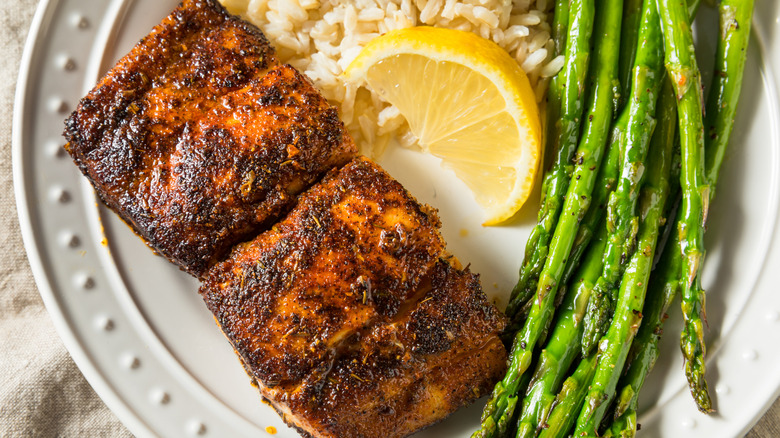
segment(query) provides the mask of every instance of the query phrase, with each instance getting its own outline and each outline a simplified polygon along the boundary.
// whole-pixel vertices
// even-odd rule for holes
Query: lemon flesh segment
[[[385,100],[396,106],[405,118],[422,149],[442,159],[443,166],[454,171],[457,177],[464,181],[486,213],[486,225],[498,224],[508,219],[523,205],[532,189],[540,156],[540,122],[534,94],[524,73],[510,56],[494,43],[467,32],[427,27],[419,27],[390,32],[370,42],[344,72],[349,81],[362,80]]]

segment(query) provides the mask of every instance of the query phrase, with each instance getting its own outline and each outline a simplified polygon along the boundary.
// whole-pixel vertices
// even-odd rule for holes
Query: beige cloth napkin
[[[0,437],[123,437],[131,435],[94,392],[75,365],[58,336],[44,307],[33,280],[21,240],[13,192],[11,160],[11,133],[13,102],[20,58],[35,7],[35,0],[18,0],[0,5],[0,128],[0,362]],[[752,438],[780,437],[780,403],[776,403],[747,437]]]

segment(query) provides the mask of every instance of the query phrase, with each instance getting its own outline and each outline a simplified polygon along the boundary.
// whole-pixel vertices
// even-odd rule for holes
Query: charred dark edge
[[[261,223],[250,227],[245,232],[236,234],[233,239],[224,243],[210,258],[199,263],[186,262],[155,243],[151,235],[132,218],[118,203],[108,198],[99,190],[94,190],[100,200],[120,217],[144,243],[158,255],[162,256],[174,264],[181,270],[199,279],[203,280],[210,269],[228,258],[234,248],[253,239],[257,235],[270,229],[272,225],[283,219],[294,209],[298,202],[298,196],[323,180],[332,171],[338,171],[350,162],[352,156],[345,156],[342,161],[316,175],[311,182],[306,182],[299,192],[291,195],[291,200]],[[99,186],[90,174],[86,161],[81,135],[71,127],[84,102],[90,99],[91,91],[80,100],[76,108],[65,120],[65,129],[63,134],[67,142],[64,147],[82,173],[94,188]],[[256,26],[230,13],[216,0],[194,0],[192,4],[210,9],[226,22],[246,32],[257,39],[258,44],[266,44],[274,49],[271,54],[275,56],[275,49],[261,30]],[[157,25],[127,53],[132,53],[137,47],[142,46],[163,28],[161,24]],[[341,120],[341,137],[338,144],[343,144],[349,134]],[[174,11],[162,20],[167,20],[184,7],[183,0]],[[303,80],[316,90],[316,86],[306,75],[300,74]],[[71,144],[77,145],[76,152],[72,152]],[[288,66],[296,71],[298,70],[288,64],[278,64],[282,66]],[[105,76],[98,81],[97,87]]]

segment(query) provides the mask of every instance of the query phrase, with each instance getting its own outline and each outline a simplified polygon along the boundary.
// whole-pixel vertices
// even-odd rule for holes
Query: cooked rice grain
[[[564,60],[562,56],[552,57],[552,45],[546,0],[381,0],[220,0],[231,12],[239,14],[262,29],[275,47],[282,62],[289,63],[307,75],[330,101],[340,107],[342,118],[364,154],[371,156],[379,156],[390,139],[396,138],[402,146],[414,146],[416,139],[398,110],[367,89],[344,83],[339,76],[370,40],[389,31],[423,24],[469,31],[495,42],[509,53],[527,73],[538,101],[543,98],[548,78],[561,70]]]

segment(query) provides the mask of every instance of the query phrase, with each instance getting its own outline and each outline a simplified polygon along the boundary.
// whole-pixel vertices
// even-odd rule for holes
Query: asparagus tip
[[[684,345],[683,351],[685,356],[685,373],[689,384],[689,388],[693,398],[696,403],[698,409],[702,412],[708,414],[714,412],[708,388],[707,382],[705,378],[705,364],[703,351],[699,354],[690,355],[691,351],[687,351]],[[703,348],[703,344],[699,344],[699,348]]]

